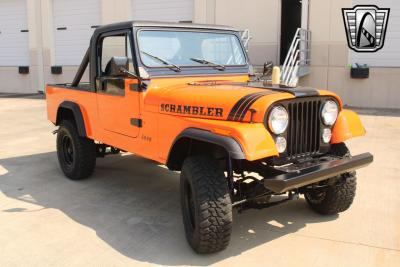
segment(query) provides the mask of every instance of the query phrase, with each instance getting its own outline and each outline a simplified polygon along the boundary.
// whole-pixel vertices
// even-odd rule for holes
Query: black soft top
[[[191,23],[166,22],[146,21],[127,21],[125,22],[120,22],[106,25],[98,27],[95,31],[95,34],[100,33],[111,30],[116,30],[124,28],[135,27],[139,28],[140,27],[164,28],[180,28],[197,29],[201,30],[208,29],[212,30],[233,31],[238,32],[238,30],[234,28],[229,26],[219,25],[201,24]]]
[[[89,47],[75,76],[74,81],[70,84],[65,84],[60,86],[67,86],[73,88],[77,88],[86,69],[91,60],[89,59],[96,59],[97,53],[97,49],[96,42],[100,36],[104,33],[122,30],[122,31],[131,28],[169,28],[201,30],[206,30],[221,31],[228,32],[226,31],[234,32],[237,36],[240,32],[234,28],[229,26],[215,25],[202,24],[170,22],[141,21],[126,21],[106,25],[98,27],[94,32],[91,39]],[[96,82],[97,70],[98,69],[91,64],[89,69],[90,85],[93,89]],[[235,71],[233,72],[248,73],[248,65],[244,66],[240,66],[240,69],[236,68],[231,71]],[[86,86],[85,89],[79,88],[86,91]]]

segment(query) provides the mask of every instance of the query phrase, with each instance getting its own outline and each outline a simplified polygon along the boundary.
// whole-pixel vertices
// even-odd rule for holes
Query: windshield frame
[[[139,43],[139,34],[143,31],[158,31],[181,32],[204,33],[221,34],[225,34],[236,37],[244,58],[244,64],[238,65],[222,65],[227,69],[225,70],[230,70],[240,69],[239,73],[243,73],[245,68],[247,74],[249,66],[249,62],[247,53],[240,38],[238,31],[221,30],[203,29],[181,28],[177,28],[147,27],[141,27],[136,30],[135,33],[137,58],[138,58],[141,66],[146,68],[150,72],[161,69],[164,70],[168,69],[168,66],[150,66],[146,65],[142,59],[142,55],[141,50]],[[214,71],[211,73],[218,73],[222,74],[226,71],[220,71],[208,65],[197,64],[195,63],[192,65],[182,65],[178,66],[183,70],[193,70],[197,69],[202,70],[208,69],[212,69]],[[229,73],[233,73],[230,71],[226,72]],[[175,71],[174,74],[178,74]]]

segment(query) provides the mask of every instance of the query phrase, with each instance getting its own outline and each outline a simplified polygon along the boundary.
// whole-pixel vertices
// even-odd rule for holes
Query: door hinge
[[[130,121],[131,125],[136,126],[136,127],[141,128],[142,126],[142,119],[135,118],[131,118]]]
[[[134,84],[131,84],[129,85],[130,91],[139,92],[141,92],[146,91],[147,87],[148,86],[144,83],[138,83]]]

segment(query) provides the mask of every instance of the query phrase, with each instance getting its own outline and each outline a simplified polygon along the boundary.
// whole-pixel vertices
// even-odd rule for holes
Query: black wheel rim
[[[192,231],[194,230],[196,226],[195,221],[195,205],[192,190],[190,185],[186,180],[185,185],[185,205],[186,213],[189,218],[188,218],[190,223],[190,227]]]
[[[62,140],[63,156],[65,163],[70,166],[73,164],[74,160],[74,150],[71,138],[68,136],[63,136]]]

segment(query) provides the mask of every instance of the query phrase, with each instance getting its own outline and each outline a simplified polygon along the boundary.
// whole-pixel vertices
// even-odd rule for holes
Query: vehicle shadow
[[[0,160],[0,164],[3,170],[0,174],[0,191],[8,197],[37,204],[45,209],[50,208],[59,210],[78,223],[93,229],[99,237],[117,251],[128,257],[142,262],[169,265],[208,265],[239,254],[267,242],[297,231],[309,224],[333,220],[338,216],[321,217],[309,210],[304,200],[294,201],[264,210],[248,210],[240,214],[234,213],[234,227],[230,246],[225,251],[211,255],[197,255],[190,249],[185,239],[179,204],[179,173],[171,172],[151,161],[130,155],[117,155],[98,160],[96,171],[90,179],[79,181],[72,181],[65,178],[59,169],[55,152],[51,152]],[[0,211],[1,212],[32,212],[16,205]]]

